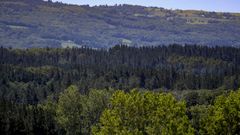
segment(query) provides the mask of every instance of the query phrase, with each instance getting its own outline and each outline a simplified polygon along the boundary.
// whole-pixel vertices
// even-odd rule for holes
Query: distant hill
[[[118,44],[123,44],[131,46],[147,46],[166,45],[175,43],[182,44],[195,44],[213,46],[217,45],[222,46],[231,46],[240,47],[240,13],[221,13],[200,11],[168,10],[161,8],[126,5],[106,6],[99,6],[93,7],[62,4],[62,3],[45,2],[41,0],[0,0],[0,46],[19,48],[46,47],[75,47],[86,46],[96,48],[108,48]]]

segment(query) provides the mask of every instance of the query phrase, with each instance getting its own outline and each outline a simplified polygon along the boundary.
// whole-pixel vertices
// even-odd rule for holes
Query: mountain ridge
[[[82,5],[82,6],[49,1],[47,2],[40,0],[25,0],[21,1],[17,0],[2,0],[0,3],[0,46],[6,47],[21,48],[46,47],[78,47],[85,46],[95,48],[109,48],[117,44],[123,44],[131,46],[153,46],[175,44],[195,44],[211,46],[227,46],[240,47],[240,13],[230,13],[210,12],[194,10],[168,10],[163,8],[138,6],[132,5],[102,6],[94,6]]]

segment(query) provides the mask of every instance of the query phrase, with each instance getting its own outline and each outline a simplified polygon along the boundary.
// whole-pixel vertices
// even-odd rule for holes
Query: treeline
[[[239,126],[240,118],[239,114],[240,110],[240,91],[223,92],[220,96],[213,97],[215,101],[211,104],[193,105],[187,106],[186,101],[182,100],[177,100],[173,95],[169,93],[146,91],[142,91],[134,89],[129,92],[108,90],[90,90],[88,94],[81,94],[76,86],[72,85],[64,91],[56,98],[49,96],[47,100],[40,104],[36,105],[25,105],[2,101],[0,107],[0,132],[3,134],[14,135],[16,134],[21,135],[32,134],[61,135],[65,134],[69,135],[90,134],[96,135],[117,134],[133,134],[142,135],[140,134],[150,135],[154,134],[167,135],[185,134],[194,135],[215,135],[224,134],[234,135],[240,133],[240,128]]]
[[[1,100],[0,109],[0,126],[1,124],[0,133],[8,135],[24,135],[28,134],[41,135],[54,135],[58,134],[61,135],[66,134],[70,135],[77,134],[90,134],[91,126],[97,123],[102,111],[106,108],[109,103],[109,99],[113,92],[113,90],[92,90],[86,95],[80,94],[76,86],[71,86],[58,96],[60,97],[49,96],[43,103],[34,105],[20,104],[12,102]]]
[[[49,95],[57,95],[66,88],[72,84],[76,85],[82,94],[87,94],[91,88],[102,89],[110,89],[108,88],[121,89],[127,91],[134,88],[148,89],[157,91],[162,90],[166,91],[171,90],[178,90],[221,89],[231,89],[236,90],[240,85],[240,49],[228,47],[217,47],[211,48],[203,46],[184,46],[176,45],[153,47],[143,47],[137,48],[119,45],[107,50],[98,50],[86,48],[79,48],[55,49],[51,48],[27,49],[23,50],[19,49],[4,48],[0,47],[0,93],[1,99],[14,102],[36,104],[44,100]]]

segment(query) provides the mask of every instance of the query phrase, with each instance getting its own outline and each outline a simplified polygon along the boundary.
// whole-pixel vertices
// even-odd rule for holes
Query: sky
[[[240,0],[51,0],[54,1],[59,1],[65,3],[71,4],[86,5],[94,6],[97,5],[107,5],[124,4],[139,5],[146,6],[161,7],[169,9],[177,9],[192,10],[190,9],[199,10],[213,11],[220,12],[236,12],[240,13]]]

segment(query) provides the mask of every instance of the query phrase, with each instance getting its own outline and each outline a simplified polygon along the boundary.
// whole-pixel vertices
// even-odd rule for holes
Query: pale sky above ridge
[[[240,0],[53,0],[54,2],[57,1],[70,4],[87,5],[93,6],[98,5],[107,5],[124,4],[139,5],[146,6],[161,7],[169,9],[174,9],[193,10],[204,10],[208,11],[225,12],[236,12],[240,13]]]

